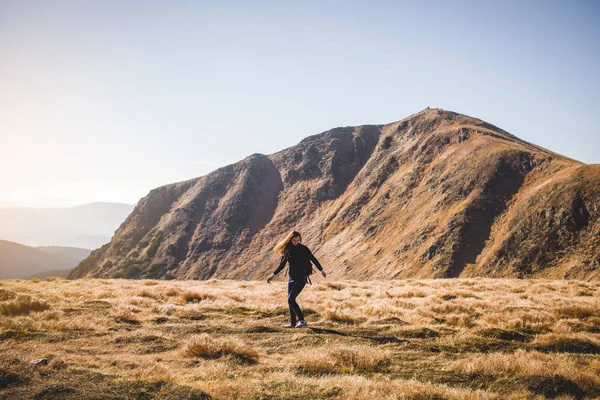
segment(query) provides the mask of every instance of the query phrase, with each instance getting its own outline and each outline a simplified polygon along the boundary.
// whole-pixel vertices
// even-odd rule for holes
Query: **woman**
[[[326,277],[326,273],[318,261],[307,246],[301,244],[301,234],[296,231],[292,231],[284,240],[275,246],[273,250],[278,253],[283,254],[279,266],[267,280],[268,284],[281,271],[287,262],[289,262],[288,302],[290,313],[290,324],[284,325],[283,328],[299,328],[307,326],[303,313],[295,299],[302,290],[307,282],[309,272],[312,268],[311,261],[317,266],[323,276]],[[298,323],[295,322],[298,318]]]

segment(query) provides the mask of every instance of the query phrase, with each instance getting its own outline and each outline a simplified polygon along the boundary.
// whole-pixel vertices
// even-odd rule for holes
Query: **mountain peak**
[[[588,166],[524,141],[485,121],[443,109],[427,108],[391,124],[335,128],[304,138],[298,144],[269,155],[255,153],[236,163],[221,168],[205,176],[161,187],[142,199],[108,244],[96,250],[72,272],[71,277],[129,277],[195,279],[221,278],[238,279],[261,279],[272,271],[279,258],[270,249],[292,229],[301,231],[304,241],[335,278],[366,279],[477,276],[504,277],[576,277],[582,279],[598,279],[600,268],[588,268],[600,262],[593,257],[600,249],[595,235],[600,231],[600,165]]]

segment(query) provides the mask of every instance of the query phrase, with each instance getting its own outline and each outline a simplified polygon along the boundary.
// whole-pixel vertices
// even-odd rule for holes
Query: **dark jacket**
[[[285,264],[289,262],[289,274],[290,278],[300,279],[307,276],[306,270],[311,268],[311,260],[321,272],[323,269],[319,262],[312,253],[309,248],[301,243],[294,245],[290,243],[287,246],[284,255],[281,257],[280,264],[274,272],[275,276],[284,268]]]

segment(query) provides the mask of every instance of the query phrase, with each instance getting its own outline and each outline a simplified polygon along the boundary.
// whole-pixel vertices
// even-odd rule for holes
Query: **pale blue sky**
[[[337,126],[389,123],[431,106],[479,117],[531,142],[587,163],[600,163],[600,77],[600,1],[344,1],[258,2],[188,1],[54,1],[0,0],[0,205],[52,205],[102,201],[135,202],[156,186],[199,176],[256,152],[270,154],[295,144],[303,138]]]

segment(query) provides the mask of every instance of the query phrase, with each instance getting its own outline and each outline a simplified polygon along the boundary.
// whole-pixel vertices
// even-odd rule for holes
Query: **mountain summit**
[[[600,275],[600,164],[588,165],[524,141],[484,121],[445,110],[429,108],[391,124],[337,128],[305,138],[296,145],[269,155],[255,154],[198,178],[158,187],[145,196],[116,231],[111,242],[94,251],[71,272],[70,277],[111,277],[181,279],[264,279],[275,269],[280,257],[272,252],[273,246],[292,229],[297,230],[333,279],[439,278],[458,277],[530,277],[598,279]]]

